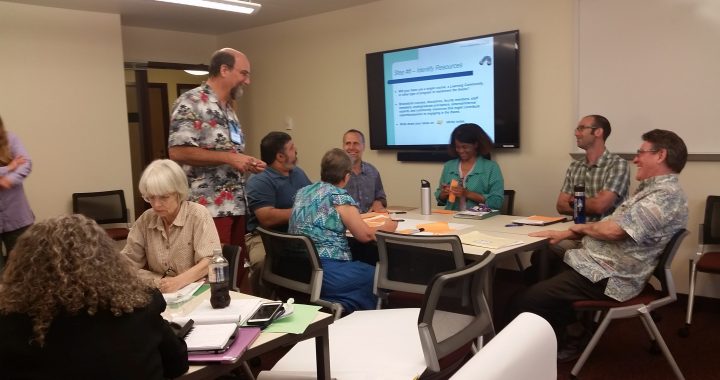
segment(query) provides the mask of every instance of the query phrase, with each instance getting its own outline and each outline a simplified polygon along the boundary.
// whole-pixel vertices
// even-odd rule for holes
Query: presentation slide
[[[440,141],[449,141],[449,137],[453,129],[463,123],[475,123],[480,125],[494,142],[494,75],[493,36],[480,39],[468,40],[446,44],[386,53],[383,58],[383,62],[386,81],[384,85],[385,91],[387,130],[387,141],[389,145],[411,145],[436,144]]]

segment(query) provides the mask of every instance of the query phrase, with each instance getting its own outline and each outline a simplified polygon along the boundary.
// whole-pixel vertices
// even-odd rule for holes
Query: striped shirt
[[[188,270],[204,258],[210,258],[213,254],[213,250],[221,248],[219,237],[212,218],[208,209],[199,204],[187,201],[180,203],[180,209],[175,219],[169,228],[169,236],[165,231],[162,218],[151,209],[144,212],[131,229],[126,244],[121,253],[127,256],[138,270],[140,277],[148,279],[157,279],[165,275],[174,276]]]
[[[565,180],[562,187],[561,192],[566,193],[573,194],[575,185],[585,185],[585,198],[595,198],[600,191],[611,191],[617,194],[616,200],[613,206],[603,215],[587,215],[587,221],[596,221],[612,213],[627,197],[629,186],[629,173],[627,161],[615,154],[611,153],[606,149],[598,160],[594,165],[588,165],[585,158],[573,161],[566,172]]]

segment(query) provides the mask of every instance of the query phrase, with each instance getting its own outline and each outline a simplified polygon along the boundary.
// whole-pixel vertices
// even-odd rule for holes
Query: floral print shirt
[[[204,83],[199,87],[188,91],[181,95],[174,104],[170,123],[169,146],[191,146],[210,150],[225,151],[240,153],[244,151],[245,139],[237,117],[231,104],[222,105],[220,101],[209,85]],[[190,187],[189,200],[206,206],[213,217],[246,215],[246,204],[244,186],[244,179],[241,173],[229,165],[207,166],[198,166],[182,165],[188,178]]]
[[[602,220],[611,220],[618,224],[630,237],[617,241],[606,241],[586,236],[582,240],[582,248],[569,250],[565,253],[565,262],[594,283],[608,277],[605,295],[619,301],[625,301],[639,294],[652,274],[658,262],[660,254],[673,235],[681,229],[686,227],[688,219],[688,210],[687,199],[679,184],[677,173],[649,178],[641,182],[637,192],[623,203],[609,216]]]
[[[297,192],[289,224],[288,232],[294,234],[302,234],[307,236],[314,242],[320,258],[348,261],[353,260],[345,233],[346,229],[335,206],[344,205],[352,205],[357,207],[355,200],[343,189],[325,182],[319,182],[302,188]]]

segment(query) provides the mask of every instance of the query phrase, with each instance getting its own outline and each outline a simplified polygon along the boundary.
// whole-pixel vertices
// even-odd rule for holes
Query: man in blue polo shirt
[[[296,192],[301,188],[311,184],[311,182],[303,170],[297,166],[297,151],[291,136],[283,132],[271,132],[262,139],[260,148],[262,160],[268,165],[266,170],[250,177],[246,187],[249,207],[251,212],[247,227],[249,234],[246,238],[251,267],[250,280],[253,291],[258,296],[263,292],[260,282],[261,270],[265,255],[265,251],[260,237],[254,230],[259,226],[276,231],[287,232],[288,224]]]
[[[350,180],[346,184],[345,189],[359,205],[360,213],[375,212],[386,212],[387,202],[379,172],[373,165],[362,160],[363,153],[365,148],[365,141],[363,133],[355,129],[349,129],[343,136],[343,148],[350,157],[353,163]]]

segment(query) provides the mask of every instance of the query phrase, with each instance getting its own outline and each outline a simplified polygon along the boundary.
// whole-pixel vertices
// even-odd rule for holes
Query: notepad
[[[235,333],[238,327],[236,323],[228,323],[226,324],[217,324],[195,325],[185,339],[188,351],[214,351],[221,352],[225,350],[229,347],[230,339]]]
[[[460,240],[464,244],[482,247],[492,249],[497,249],[504,248],[509,246],[523,244],[522,241],[504,238],[486,234],[477,231],[473,231],[459,236]]]
[[[187,315],[173,318],[173,322],[181,324],[185,323],[188,319],[193,319],[196,325],[229,323],[242,324],[257,308],[263,301],[263,299],[257,298],[249,298],[243,299],[233,298],[228,307],[220,309],[213,309],[209,300],[205,300],[201,303],[191,312]]]
[[[480,220],[485,219],[500,213],[499,210],[483,211],[472,211],[468,210],[459,212],[454,215],[455,218],[473,219]]]
[[[202,286],[203,282],[199,281],[200,282],[194,282],[189,284],[175,292],[167,293],[163,293],[163,296],[167,304],[171,304],[184,302],[190,299],[197,290]]]
[[[541,216],[537,215],[533,215],[526,218],[513,220],[512,222],[516,224],[534,225],[541,226],[562,222],[566,222],[566,218],[561,216],[555,217]]]
[[[188,362],[210,362],[235,363],[260,334],[260,328],[251,327],[249,328],[244,327],[238,329],[235,337],[232,341],[229,348],[225,352],[213,354],[189,352],[188,356]]]

